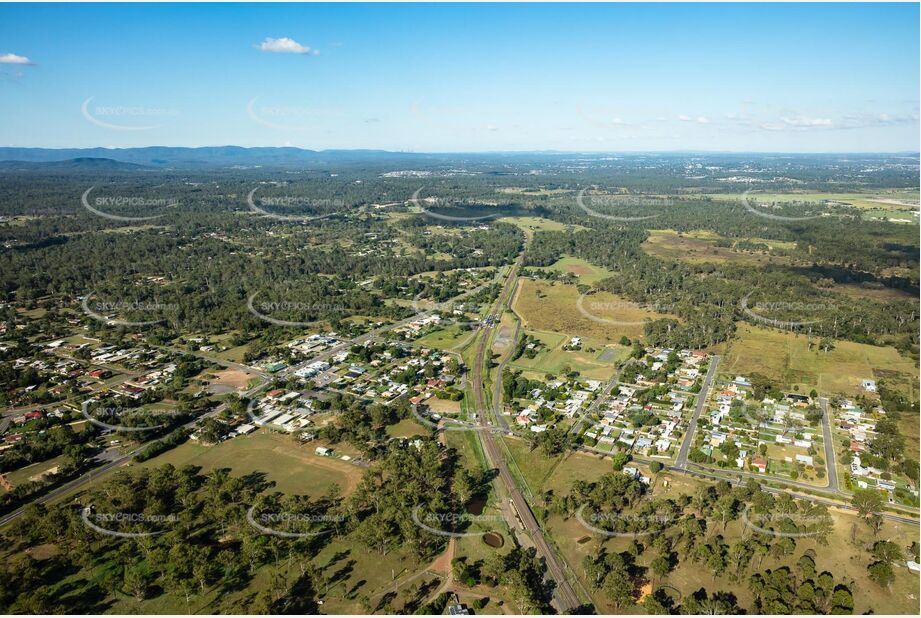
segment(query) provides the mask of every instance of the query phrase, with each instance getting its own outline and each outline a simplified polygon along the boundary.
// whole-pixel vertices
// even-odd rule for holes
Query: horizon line
[[[43,150],[54,151],[77,150],[92,150],[96,149],[116,151],[164,148],[197,150],[213,148],[268,149],[291,149],[306,152],[322,153],[327,152],[376,152],[394,154],[439,155],[492,155],[515,154],[556,154],[563,155],[586,154],[598,155],[651,154],[757,154],[766,155],[773,154],[822,155],[915,155],[921,157],[921,150],[867,150],[863,151],[843,150],[719,150],[691,149],[656,150],[562,150],[556,149],[534,150],[394,150],[383,148],[334,148],[314,149],[298,146],[242,146],[234,144],[223,144],[191,146],[154,144],[143,146],[61,146],[57,147],[39,146],[21,146],[1,145],[0,149]]]

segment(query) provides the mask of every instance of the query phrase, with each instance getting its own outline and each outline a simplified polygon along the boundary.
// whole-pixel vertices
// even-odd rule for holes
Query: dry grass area
[[[212,386],[225,386],[230,387],[238,391],[246,390],[248,382],[256,376],[254,374],[237,369],[228,368],[212,374],[211,383]]]
[[[204,473],[221,468],[229,468],[235,477],[251,473],[264,473],[268,479],[275,482],[277,491],[293,494],[307,494],[318,498],[334,484],[338,485],[343,495],[348,495],[360,482],[363,469],[333,457],[322,457],[314,454],[314,450],[319,443],[300,444],[290,435],[261,430],[247,436],[243,436],[212,446],[206,446],[193,442],[188,442],[140,465],[147,467],[154,467],[169,463],[177,467],[191,464],[202,467]]]
[[[753,251],[716,246],[715,242],[721,239],[720,235],[709,231],[677,232],[673,230],[650,230],[649,238],[641,246],[649,255],[666,260],[678,260],[690,263],[734,263],[746,265],[791,264],[795,262],[786,252],[791,248],[790,243],[769,240],[751,239],[753,241],[767,244],[771,247],[771,251]]]
[[[602,292],[586,296],[580,301],[580,294],[575,285],[522,279],[513,302],[514,311],[524,320],[524,326],[530,330],[549,331],[593,339],[600,342],[613,343],[619,341],[622,336],[632,338],[643,337],[644,321],[674,316],[654,311],[610,293]]]
[[[862,286],[858,284],[836,284],[829,290],[835,293],[839,293],[850,298],[866,299],[883,302],[899,300],[915,299],[917,296],[908,291],[884,287],[872,287]]]
[[[760,373],[778,382],[784,387],[798,386],[801,392],[808,392],[813,388],[823,395],[840,395],[854,396],[860,393],[860,381],[865,378],[876,379],[885,377],[915,402],[918,396],[916,385],[918,373],[914,361],[904,357],[893,347],[880,347],[840,340],[835,342],[835,348],[826,353],[816,349],[808,350],[807,335],[740,324],[735,337],[729,344],[720,366],[722,372],[741,375]]]

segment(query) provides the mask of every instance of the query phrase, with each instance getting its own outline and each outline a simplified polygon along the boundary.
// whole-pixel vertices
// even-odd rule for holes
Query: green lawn
[[[140,465],[148,468],[170,463],[177,467],[188,465],[201,466],[204,473],[218,468],[229,468],[235,476],[256,472],[263,472],[268,479],[276,483],[276,489],[284,493],[309,495],[316,497],[323,495],[334,483],[347,495],[360,482],[361,468],[333,457],[321,457],[314,454],[315,443],[299,445],[291,435],[260,430],[252,434],[235,438],[214,446],[206,446],[190,441]]]
[[[613,272],[601,267],[596,266],[585,260],[570,256],[564,256],[553,264],[547,267],[540,267],[536,270],[552,271],[562,273],[571,273],[577,276],[579,283],[588,284],[592,284],[603,279],[614,276]]]

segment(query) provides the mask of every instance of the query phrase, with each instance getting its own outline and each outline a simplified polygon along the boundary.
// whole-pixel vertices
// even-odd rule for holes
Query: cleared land
[[[565,256],[550,266],[537,268],[538,270],[551,271],[563,273],[571,273],[578,277],[579,283],[592,284],[603,279],[614,276],[614,273],[606,269],[594,265],[589,262],[582,259],[570,256]]]
[[[678,260],[690,263],[734,263],[746,265],[790,264],[795,261],[785,253],[794,248],[793,243],[755,238],[745,239],[750,242],[767,245],[771,249],[760,251],[747,250],[736,247],[738,240],[734,241],[732,247],[717,246],[716,242],[724,239],[721,235],[709,231],[677,232],[673,230],[650,230],[649,237],[641,246],[649,255],[666,260]]]
[[[831,395],[838,394],[854,396],[860,393],[861,379],[886,379],[916,402],[918,394],[915,385],[918,371],[914,362],[902,356],[895,348],[874,346],[841,340],[835,342],[835,347],[826,353],[814,346],[812,350],[808,349],[806,335],[740,324],[736,335],[727,347],[727,352],[720,369],[727,374],[740,375],[763,374],[787,387],[798,386],[801,392],[808,392],[813,388],[823,394]]]
[[[546,374],[557,375],[564,373],[566,369],[579,372],[583,377],[604,380],[613,376],[617,365],[630,352],[627,348],[615,345],[602,346],[599,342],[588,339],[584,339],[582,350],[574,351],[562,349],[569,341],[569,336],[539,331],[530,331],[526,333],[534,336],[547,346],[539,351],[533,359],[524,355],[508,364],[511,368],[521,370],[530,379],[542,379]]]
[[[912,211],[917,212],[919,207],[919,195],[918,191],[896,189],[869,193],[835,193],[807,192],[799,193],[795,192],[787,193],[752,193],[749,197],[761,203],[826,202],[830,205],[842,204],[868,210],[877,209],[888,210],[891,215],[893,211]],[[704,194],[714,200],[733,201],[740,199],[741,194]]]
[[[522,217],[515,216],[511,217],[503,217],[496,220],[502,222],[509,223],[518,227],[524,231],[526,235],[530,236],[537,231],[559,231],[585,229],[584,227],[577,225],[561,223],[540,217]]]
[[[322,457],[314,454],[315,443],[299,444],[292,436],[262,430],[248,436],[241,436],[214,446],[205,446],[190,441],[141,465],[148,467],[158,466],[168,463],[178,467],[189,465],[201,466],[205,473],[214,469],[229,468],[235,477],[257,472],[265,473],[267,479],[276,482],[276,490],[289,494],[305,494],[315,497],[321,496],[334,484],[338,485],[343,495],[348,495],[359,483],[362,471],[359,467],[332,457]]]
[[[674,316],[652,310],[610,293],[601,292],[584,297],[580,303],[580,294],[575,285],[522,279],[513,301],[514,310],[524,321],[524,326],[530,330],[546,331],[588,338],[605,343],[618,342],[623,335],[633,339],[643,337],[644,321]]]
[[[207,379],[210,381],[210,385],[209,390],[214,393],[218,393],[237,392],[245,390],[250,380],[257,376],[254,374],[236,369],[226,369],[210,375]]]

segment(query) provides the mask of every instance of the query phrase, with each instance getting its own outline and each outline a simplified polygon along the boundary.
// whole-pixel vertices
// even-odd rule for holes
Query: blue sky
[[[361,5],[19,5],[1,4],[0,9],[0,145],[58,147],[177,145],[295,146],[314,149],[353,148],[425,151],[561,150],[578,151],[703,150],[817,152],[840,151],[916,151],[919,147],[919,8],[918,4],[690,5],[647,4]]]

